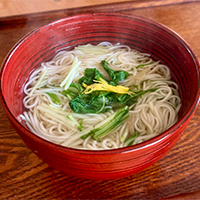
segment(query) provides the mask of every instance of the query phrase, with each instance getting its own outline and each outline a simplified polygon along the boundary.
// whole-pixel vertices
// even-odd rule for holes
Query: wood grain
[[[1,0],[0,3],[0,17],[1,17],[26,14],[33,13],[44,12],[48,11],[65,9],[90,6],[103,5],[111,3],[124,2],[129,2],[131,1],[134,5],[135,8],[152,6],[156,6],[162,4],[162,5],[166,5],[180,3],[191,2],[191,0],[161,0],[163,1],[153,0],[155,1],[149,0],[142,1],[134,0],[41,0],[43,1],[37,0]]]
[[[0,17],[3,16],[19,15],[32,13],[43,12],[47,11],[64,9],[82,7],[86,6],[99,5],[111,3],[121,2],[128,1],[132,1],[130,0],[41,0],[43,1],[37,0],[1,0],[0,3]]]
[[[47,165],[37,158],[37,156],[30,151],[19,137],[17,133],[12,129],[1,107],[0,110],[0,178],[1,182],[0,189],[0,199],[130,199],[135,200],[163,199],[197,199],[200,195],[200,134],[200,107],[198,107],[185,132],[179,141],[165,157],[147,169],[139,173],[123,179],[104,181],[96,181],[80,179],[75,177],[71,177],[47,166]],[[163,24],[174,30],[182,36],[190,45],[199,58],[200,56],[200,49],[199,45],[200,37],[200,2],[196,1],[190,2],[182,2],[175,5],[171,4],[147,7],[133,7],[132,2],[109,4],[105,6],[95,6],[76,9],[72,9],[22,16],[0,19],[0,64],[8,52],[17,41],[31,30],[36,28],[41,25],[56,19],[79,13],[98,12],[118,12],[127,14],[143,16]]]

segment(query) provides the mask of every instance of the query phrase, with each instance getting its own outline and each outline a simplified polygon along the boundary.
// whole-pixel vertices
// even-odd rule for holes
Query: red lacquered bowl
[[[44,26],[32,32],[23,38],[11,51],[8,55],[3,64],[0,72],[1,84],[0,98],[1,102],[10,122],[27,146],[45,162],[51,166],[59,170],[75,176],[92,179],[113,179],[128,176],[140,171],[156,162],[168,152],[178,140],[185,129],[199,102],[199,69],[197,59],[188,45],[176,33],[164,26],[144,18],[110,13],[101,13],[97,14],[88,14],[75,16],[59,20]],[[108,41],[112,43],[120,42],[142,52],[150,53],[155,60],[160,60],[170,67],[173,78],[179,86],[182,103],[178,122],[165,132],[152,139],[137,145],[114,150],[96,151],[78,150],[60,146],[47,141],[35,135],[26,127],[25,123],[20,121],[18,116],[22,113],[23,109],[22,101],[23,95],[23,87],[33,69],[39,67],[41,62],[48,61],[54,57],[56,51],[62,48],[66,48],[71,49],[78,45],[90,43],[97,44],[103,41]]]

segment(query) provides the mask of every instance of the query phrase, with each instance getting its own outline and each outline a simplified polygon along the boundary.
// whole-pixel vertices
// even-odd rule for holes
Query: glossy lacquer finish
[[[112,14],[100,13],[98,14],[87,14],[65,18],[44,26],[32,32],[26,36],[14,47],[5,60],[1,69],[1,101],[11,123],[27,146],[41,158],[45,162],[51,166],[59,170],[75,176],[92,179],[112,179],[124,177],[140,171],[154,163],[164,156],[178,140],[185,129],[198,104],[199,98],[199,69],[196,58],[187,44],[175,33],[166,27],[144,18],[117,14]],[[108,41],[114,43],[120,42],[142,52],[150,53],[155,60],[160,60],[165,64],[169,66],[174,80],[178,83],[182,102],[182,106],[179,116],[179,121],[172,127],[158,136],[146,142],[133,146],[114,150],[98,151],[92,151],[78,150],[64,147],[51,143],[40,138],[29,131],[24,123],[20,121],[18,117],[23,111],[22,101],[23,95],[23,87],[31,71],[35,68],[39,66],[41,62],[48,61],[54,56],[56,51],[62,48],[71,49],[78,45],[90,43],[97,44],[103,41]]]

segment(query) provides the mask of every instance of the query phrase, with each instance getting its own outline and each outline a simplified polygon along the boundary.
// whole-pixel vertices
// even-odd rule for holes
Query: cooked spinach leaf
[[[84,91],[84,88],[81,84],[77,83],[72,83],[69,88],[68,90],[64,90],[61,92],[63,95],[68,97],[68,94],[71,98],[75,98]]]
[[[72,110],[77,113],[103,113],[108,111],[111,109],[120,109],[126,106],[134,105],[137,101],[137,99],[147,92],[152,92],[157,89],[144,90],[146,91],[140,90],[132,90],[130,94],[121,94],[109,91],[105,91],[97,90],[91,92],[87,94],[83,93],[85,88],[81,85],[84,83],[88,85],[95,83],[95,80],[100,80],[100,77],[106,81],[111,85],[117,85],[117,82],[121,81],[127,78],[130,75],[124,71],[115,71],[109,68],[107,61],[103,60],[101,63],[106,71],[109,75],[111,80],[106,80],[100,72],[95,68],[89,69],[87,68],[83,77],[79,79],[78,83],[72,83],[67,91],[63,91],[62,94],[66,96],[70,96],[72,98],[69,104]]]
[[[94,83],[93,79],[94,80],[99,80],[99,76],[100,77],[104,79],[103,75],[95,68],[86,68],[85,71],[84,76],[81,78],[80,78],[78,82],[79,82],[79,84],[85,83],[86,85],[90,85]]]
[[[109,76],[111,79],[112,84],[114,81],[115,85],[117,82],[125,80],[129,75],[129,73],[125,71],[121,70],[115,71],[108,67],[108,62],[105,60],[104,59],[101,63],[104,69],[109,75]]]

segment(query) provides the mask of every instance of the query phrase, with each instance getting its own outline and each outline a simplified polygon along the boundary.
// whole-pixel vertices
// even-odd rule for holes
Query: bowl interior
[[[199,71],[196,59],[190,48],[188,46],[177,34],[165,27],[152,21],[139,17],[119,15],[120,14],[88,14],[66,18],[46,25],[32,32],[21,40],[8,55],[3,64],[1,72],[1,90],[5,106],[11,114],[13,116],[20,122],[18,116],[22,113],[23,109],[22,100],[24,95],[23,92],[23,87],[31,72],[43,62],[50,60],[55,56],[55,52],[62,48],[71,49],[78,45],[90,43],[93,44],[97,44],[103,41],[108,41],[112,43],[119,43],[127,45],[136,50],[147,53],[150,53],[154,60],[158,60],[170,67],[173,79],[179,84],[179,90],[182,102],[182,106],[179,115],[178,127],[184,122],[185,118],[188,118],[194,110],[198,103],[199,87]],[[25,126],[24,122],[21,123]]]

